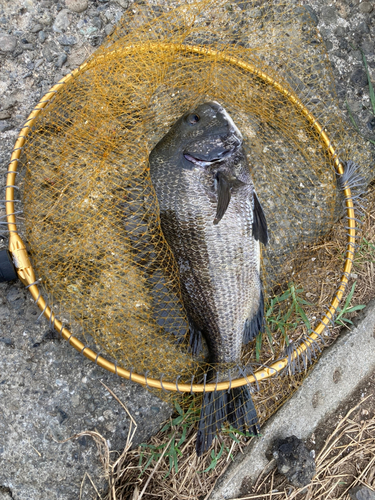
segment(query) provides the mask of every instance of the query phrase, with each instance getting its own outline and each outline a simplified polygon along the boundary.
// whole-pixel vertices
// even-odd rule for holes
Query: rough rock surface
[[[322,0],[303,0],[299,3],[304,4],[309,10],[325,43],[335,79],[337,93],[341,107],[346,113],[349,126],[353,126],[348,111],[348,107],[362,135],[367,139],[375,140],[375,118],[370,102],[368,81],[364,70],[361,49],[365,55],[373,84],[375,79],[375,8],[373,2],[361,2],[357,0],[338,0],[334,2]]]
[[[140,385],[125,381],[96,366],[77,352],[58,336],[44,321],[36,323],[39,311],[21,284],[0,283],[0,362],[0,487],[9,489],[14,500],[49,499],[69,500],[78,498],[81,483],[86,472],[94,479],[99,490],[105,488],[105,482],[97,449],[91,437],[84,436],[62,443],[73,435],[87,430],[99,432],[106,440],[111,450],[122,450],[126,442],[130,420],[125,411],[100,382],[108,386],[126,406],[138,425],[134,445],[146,440],[160,428],[161,424],[170,414],[170,408],[160,400],[143,389]],[[91,498],[92,489],[86,477],[84,489],[85,498]]]
[[[290,483],[299,488],[308,485],[311,481],[315,473],[316,468],[314,459],[305,445],[302,440],[293,435],[284,439],[280,439],[275,442],[273,448],[273,456],[276,460],[278,471],[285,476]]]
[[[97,429],[109,440],[111,449],[121,449],[124,445],[129,421],[120,405],[110,396],[100,382],[106,383],[128,407],[139,425],[138,443],[156,430],[169,411],[165,405],[138,386],[121,380],[96,367],[62,341],[48,337],[48,324],[34,324],[39,312],[19,283],[0,284],[0,499],[74,499],[79,497],[79,487],[86,471],[93,477],[100,477],[100,465],[95,446],[89,436],[60,444],[53,439],[61,441],[80,431]],[[50,87],[86,59],[112,30],[129,4],[127,0],[13,0],[0,2],[0,173],[6,172],[10,155],[18,132],[31,110]],[[375,140],[375,118],[371,111],[368,86],[363,69],[361,48],[366,55],[370,73],[375,81],[375,10],[373,3],[356,0],[339,0],[328,3],[324,0],[302,0],[320,29],[331,62],[341,106],[347,113],[348,127],[352,126],[346,109],[346,100],[359,129],[366,138]],[[0,248],[8,248],[5,232],[0,242]],[[92,498],[87,488],[84,498]],[[2,187],[0,197],[5,198]]]

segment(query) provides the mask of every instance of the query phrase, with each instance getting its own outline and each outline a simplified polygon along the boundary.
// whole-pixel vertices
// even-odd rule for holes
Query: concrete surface
[[[82,481],[86,473],[90,474],[100,492],[105,490],[107,485],[96,445],[91,437],[84,436],[63,443],[67,438],[84,431],[98,431],[106,440],[111,451],[122,451],[126,443],[130,420],[123,408],[104,387],[101,382],[105,383],[127,407],[138,425],[134,445],[147,440],[160,429],[162,423],[171,415],[171,408],[139,385],[121,379],[92,363],[49,330],[47,321],[35,322],[40,312],[21,283],[0,283],[0,500],[11,498],[15,500],[78,500]],[[85,500],[97,497],[87,477],[82,489]]]
[[[241,490],[242,486],[256,480],[259,475],[268,464],[266,453],[271,447],[273,441],[278,438],[283,438],[294,435],[303,440],[307,439],[319,426],[323,425],[328,415],[332,412],[352,394],[360,383],[375,370],[375,301],[373,300],[365,309],[362,318],[354,329],[345,333],[329,348],[324,353],[312,371],[295,394],[261,429],[262,437],[253,441],[251,445],[245,449],[245,454],[237,456],[234,462],[220,479],[211,495],[209,500],[229,500],[241,496]]]

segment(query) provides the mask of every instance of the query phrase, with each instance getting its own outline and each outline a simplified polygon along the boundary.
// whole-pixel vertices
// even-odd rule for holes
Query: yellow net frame
[[[225,390],[268,378],[283,370],[287,365],[309,349],[310,345],[318,339],[333,319],[345,291],[352,265],[352,258],[355,248],[356,228],[354,210],[351,191],[348,186],[344,186],[344,192],[348,225],[346,256],[342,275],[338,289],[329,307],[317,327],[293,352],[291,356],[278,360],[269,366],[261,368],[252,375],[225,382],[204,384],[191,384],[163,381],[137,374],[118,366],[86,346],[69,331],[57,318],[41,294],[25,245],[17,231],[14,203],[14,193],[18,163],[27,134],[43,108],[50,102],[61,87],[83,71],[95,64],[98,58],[104,57],[99,55],[97,58],[85,63],[64,77],[45,94],[29,116],[17,139],[12,153],[7,175],[6,194],[6,210],[9,233],[9,249],[16,266],[19,278],[28,289],[42,313],[62,336],[66,340],[78,351],[101,367],[122,377],[152,388],[171,391],[200,393]],[[273,87],[290,101],[295,108],[307,119],[319,135],[333,163],[337,173],[343,175],[344,167],[337,154],[335,149],[324,128],[296,95],[266,73],[253,65],[242,60],[213,49],[192,45],[150,42],[152,43],[138,43],[113,52],[124,54],[153,50],[166,50],[210,56],[251,73]]]

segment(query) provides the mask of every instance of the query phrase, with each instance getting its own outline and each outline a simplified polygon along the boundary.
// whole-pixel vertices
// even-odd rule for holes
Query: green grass
[[[364,237],[363,238],[360,245],[360,246],[356,252],[354,260],[354,264],[375,263],[375,245],[369,241]]]
[[[335,320],[335,323],[341,326],[347,326],[348,324],[352,325],[353,323],[349,318],[345,317],[348,314],[364,309],[367,306],[363,305],[350,306],[350,302],[351,302],[355,291],[356,281],[352,286],[352,287],[348,295],[342,308],[338,307],[337,310],[338,314]]]
[[[186,441],[188,432],[199,418],[200,409],[196,407],[194,398],[185,412],[176,400],[174,404],[177,415],[164,425],[160,432],[166,433],[165,437],[160,445],[155,445],[144,443],[140,444],[141,450],[138,466],[142,468],[140,477],[150,465],[157,462],[163,454],[169,463],[169,469],[165,477],[166,479],[174,467],[175,472],[178,473],[178,459],[182,454],[181,447]]]
[[[304,324],[309,332],[311,331],[311,325],[303,307],[313,305],[301,297],[303,289],[295,287],[294,283],[289,283],[288,289],[280,295],[273,297],[266,306],[265,315],[266,324],[264,333],[260,333],[256,339],[256,360],[260,361],[260,353],[263,341],[264,335],[267,336],[272,350],[273,337],[277,332],[281,332],[288,347],[290,342],[288,332],[296,329],[299,324]]]

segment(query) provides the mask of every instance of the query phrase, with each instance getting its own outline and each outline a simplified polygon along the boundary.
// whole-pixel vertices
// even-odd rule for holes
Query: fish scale
[[[256,196],[242,142],[242,136],[225,110],[216,101],[199,105],[194,111],[182,116],[150,154],[150,174],[158,200],[163,233],[176,259],[184,304],[191,328],[191,344],[195,354],[200,343],[197,339],[201,333],[207,342],[210,362],[214,367],[209,374],[209,379],[223,380],[228,377],[228,365],[240,367],[242,346],[244,341],[252,340],[259,331],[263,322],[263,307],[262,286],[259,274],[260,264],[259,240],[266,244],[267,230],[264,215]],[[208,447],[224,420],[237,421],[240,428],[246,425],[257,432],[256,414],[248,388],[233,389],[228,396],[216,392],[205,394],[201,414],[196,453],[201,454]],[[232,374],[238,373],[239,368],[232,368]],[[254,233],[262,235],[255,238]],[[256,220],[259,227],[254,227]]]

